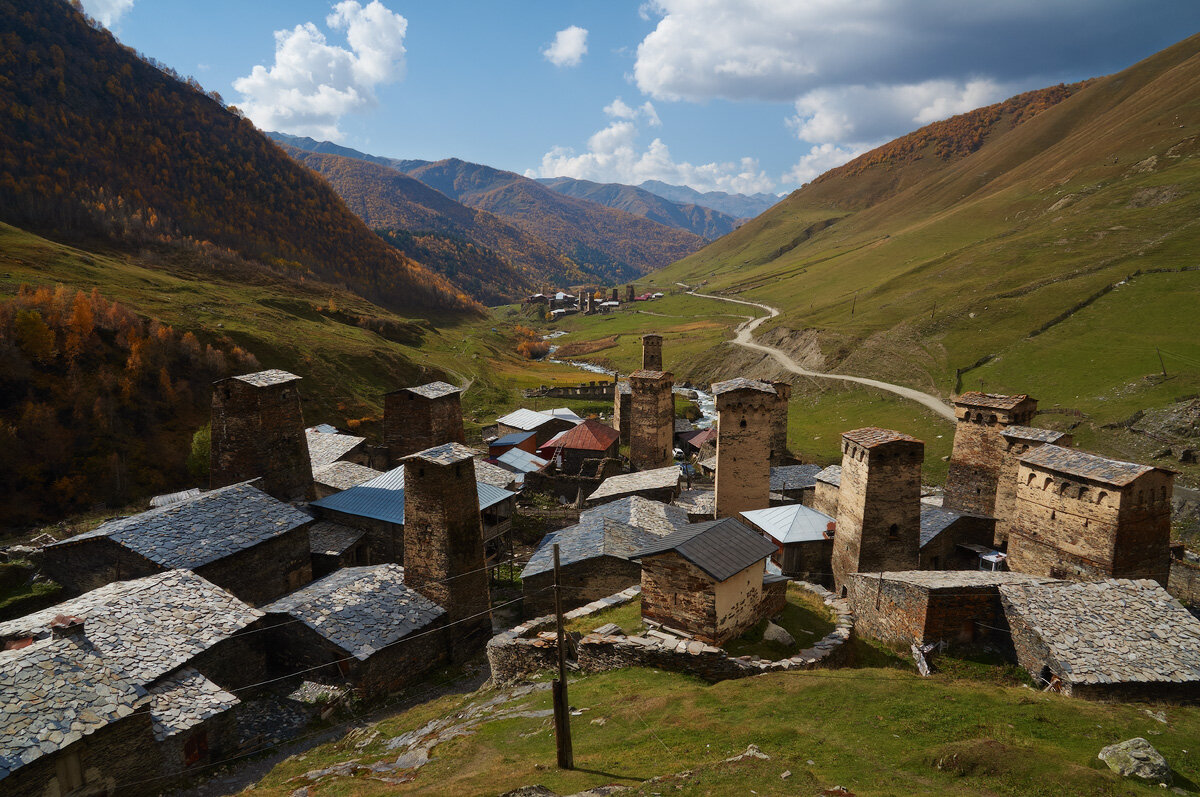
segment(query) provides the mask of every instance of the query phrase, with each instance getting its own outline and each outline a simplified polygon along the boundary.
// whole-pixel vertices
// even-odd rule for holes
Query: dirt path
[[[764,322],[779,315],[778,309],[764,304],[715,295],[699,293],[689,289],[689,295],[745,305],[759,308],[767,312],[766,316],[750,317],[735,329],[736,336],[733,342],[745,348],[768,354],[787,370],[803,376],[832,379],[867,385],[891,392],[922,404],[946,420],[955,421],[953,410],[940,398],[911,388],[864,377],[816,372],[805,368],[779,349],[755,342],[753,338],[753,331]]]

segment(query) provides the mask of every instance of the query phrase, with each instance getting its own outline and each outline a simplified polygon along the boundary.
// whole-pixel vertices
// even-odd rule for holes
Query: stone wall
[[[93,537],[76,542],[44,548],[38,552],[37,557],[42,574],[61,585],[64,589],[60,599],[80,594],[115,581],[134,579],[162,572],[164,568],[148,559],[127,549],[107,537]]]
[[[163,783],[152,779],[161,774],[162,758],[158,744],[154,739],[149,712],[143,706],[133,713],[99,729],[53,754],[46,755],[16,770],[3,779],[1,792],[7,797],[48,797],[52,795],[77,795],[116,794],[133,796],[159,794]],[[60,764],[77,755],[84,786],[76,791],[69,791],[60,780]]]
[[[830,588],[833,583],[831,565],[833,546],[833,539],[822,540],[785,544],[777,562],[780,566],[781,572],[790,578],[816,583]]]
[[[716,396],[716,408],[718,412],[717,467],[715,486],[716,516],[720,518],[734,516],[741,512],[769,507],[770,471],[774,416],[777,400],[776,394],[750,388],[725,391]]]
[[[358,515],[350,514],[318,506],[311,507],[319,518],[345,526],[363,531],[364,535],[359,544],[365,543],[367,560],[364,564],[404,563],[404,552],[403,541],[404,529],[403,525]]]
[[[770,449],[770,460],[772,464],[780,464],[784,462],[788,455],[787,439],[789,404],[793,389],[791,383],[780,381],[771,382],[776,391],[776,397],[771,414]]]
[[[762,612],[772,608],[772,601],[765,600],[763,585],[764,568],[761,560],[711,587],[715,594],[716,628],[715,638],[705,640],[717,645],[739,636],[765,616]],[[777,614],[781,607],[771,614]],[[696,635],[703,640],[703,635]]]
[[[579,475],[581,471],[594,473],[597,461],[608,459],[616,459],[619,455],[619,441],[615,441],[608,449],[602,451],[579,449],[561,449],[562,461],[561,472],[570,475]],[[584,464],[589,462],[593,464],[589,467]]]
[[[1001,548],[1007,545],[1010,522],[1016,511],[1016,499],[1018,475],[1020,468],[1020,458],[1031,450],[1043,444],[1039,441],[1003,439],[1003,451],[997,479],[994,514],[997,520],[994,541],[996,547]],[[1066,447],[1071,445],[1072,439],[1070,435],[1063,435],[1055,444]]]
[[[190,775],[200,773],[211,764],[224,761],[238,752],[239,739],[235,707],[212,716],[198,724],[165,739],[159,743],[161,758],[161,774],[163,778],[153,784],[157,793],[161,793],[172,783],[183,783]],[[189,742],[201,736],[204,741],[203,749],[198,759],[188,763],[185,748]]]
[[[920,645],[930,642],[971,643],[985,640],[1005,648],[1009,648],[1008,627],[996,584],[932,588],[888,578],[888,574],[858,573],[850,578],[849,600],[855,616],[856,630],[860,636],[898,645]]]
[[[620,434],[619,444],[624,445],[630,445],[630,423],[632,412],[632,394],[627,382],[617,386],[614,396],[613,426]]]
[[[642,336],[643,355],[642,362],[642,369],[654,371],[664,371],[663,365],[662,348],[663,339],[661,335],[655,334],[647,334]]]
[[[714,581],[711,577],[674,552],[642,558],[642,614],[645,619],[682,630],[698,638],[715,644],[719,633]]]
[[[460,396],[457,391],[430,399],[405,388],[386,394],[384,400],[383,441],[388,450],[389,468],[398,465],[401,458],[417,452],[449,442],[465,443],[465,439]]]
[[[557,471],[536,471],[525,474],[523,492],[545,494],[573,503],[581,490],[585,499],[600,486],[605,479],[623,473],[625,469],[623,463],[618,459],[597,460],[593,476],[589,466],[584,466],[584,475],[570,475]]]
[[[590,634],[581,638],[576,634],[568,635],[568,653],[584,672],[597,672],[633,666],[652,667],[696,676],[710,683],[779,671],[838,667],[850,663],[851,646],[846,645],[854,630],[854,619],[847,602],[836,598],[825,588],[801,582],[792,582],[821,596],[835,618],[835,629],[812,646],[787,659],[769,661],[748,656],[732,657],[721,649],[700,641],[652,631],[636,636]],[[501,684],[524,679],[557,666],[553,616],[545,616],[525,623],[496,636],[489,642],[487,651],[494,684]],[[566,613],[568,619],[585,616],[631,601],[638,596],[638,587],[631,588]]]
[[[1019,468],[1015,510],[1009,524],[1009,566],[1016,571],[1045,576],[1083,580],[1112,577],[1151,578],[1166,586],[1170,569],[1170,474],[1158,470],[1145,473],[1122,487],[1062,475],[1023,463]]]
[[[560,572],[563,586],[562,603],[563,611],[568,611],[640,584],[642,566],[637,562],[613,556],[602,556],[562,566]],[[546,571],[522,579],[523,603],[523,616],[530,618],[552,613],[554,609],[553,571]]]
[[[844,436],[842,443],[843,457],[836,529],[831,563],[835,586],[840,591],[847,581],[849,574],[864,571],[908,570],[917,568],[919,559],[920,521],[920,486],[924,444],[908,437],[865,447]]]
[[[1173,558],[1170,563],[1170,572],[1167,588],[1169,593],[1186,606],[1196,609],[1200,607],[1200,562],[1189,561],[1184,559]]]
[[[838,515],[840,487],[817,480],[814,487],[811,508],[836,519]]]
[[[996,509],[996,492],[1006,445],[1000,433],[1009,425],[1029,423],[1036,412],[1037,401],[1026,397],[1014,404],[1015,397],[1001,396],[985,397],[980,394],[970,394],[973,398],[968,402],[955,400],[956,428],[947,478],[943,506],[948,509],[994,516]],[[995,406],[987,406],[987,398],[995,399]]]
[[[241,600],[256,606],[265,604],[296,590],[312,581],[312,571],[308,527],[307,523],[233,554],[193,569],[197,574],[232,593]]]
[[[634,467],[641,471],[670,465],[673,460],[674,415],[673,378],[669,372],[639,370],[630,375],[631,392],[630,459]]]
[[[267,648],[263,643],[264,630],[269,624],[264,618],[260,618],[240,631],[219,641],[207,649],[192,657],[187,663],[226,691],[236,691],[239,697],[244,700],[250,695],[246,690],[253,685],[262,683],[268,676]]]
[[[995,537],[995,520],[987,517],[964,515],[954,521],[919,550],[919,568],[923,570],[965,570],[976,569],[980,561],[977,553],[959,547],[960,543],[991,547]]]
[[[528,389],[524,391],[524,397],[537,397],[560,398],[579,400],[604,400],[613,398],[616,385],[615,381],[606,382],[592,381],[587,383],[573,386],[541,386],[535,389]]]
[[[449,641],[459,633],[457,628],[444,629],[445,619],[442,617],[414,632],[409,636],[379,650],[364,661],[352,661],[349,678],[368,695],[384,695],[393,693],[423,680],[427,674],[447,663],[453,646]]]
[[[217,381],[213,386],[210,467],[211,487],[216,488],[261,477],[263,491],[282,501],[310,500],[313,495],[313,479],[298,386],[299,378],[294,376],[267,383],[253,384],[238,376]]]

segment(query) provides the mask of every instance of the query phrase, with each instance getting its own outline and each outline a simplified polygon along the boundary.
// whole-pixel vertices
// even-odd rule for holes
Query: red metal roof
[[[565,433],[555,443],[555,448],[596,451],[604,451],[610,448],[619,438],[619,431],[594,420],[586,420]]]

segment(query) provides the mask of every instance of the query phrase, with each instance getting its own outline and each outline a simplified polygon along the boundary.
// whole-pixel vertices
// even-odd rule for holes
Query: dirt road
[[[805,368],[779,349],[756,342],[753,338],[753,332],[760,324],[780,314],[777,309],[764,304],[709,294],[703,294],[689,289],[690,295],[761,308],[769,315],[750,318],[737,327],[734,343],[745,348],[768,354],[787,370],[803,376],[832,379],[867,385],[891,392],[919,403],[933,411],[938,415],[950,421],[955,421],[953,410],[940,398],[911,388],[864,377],[817,372]]]

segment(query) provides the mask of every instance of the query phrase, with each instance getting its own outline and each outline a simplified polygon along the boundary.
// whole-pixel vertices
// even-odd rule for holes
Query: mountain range
[[[714,240],[736,229],[742,220],[702,205],[678,203],[637,187],[612,183],[598,183],[566,177],[538,179],[539,182],[557,192],[628,212],[676,228],[686,230],[709,240]]]
[[[638,188],[678,203],[699,205],[703,207],[707,207],[735,218],[744,219],[756,217],[779,202],[781,197],[769,193],[741,194],[732,194],[720,191],[701,192],[687,186],[678,186],[655,180],[641,182]]]

